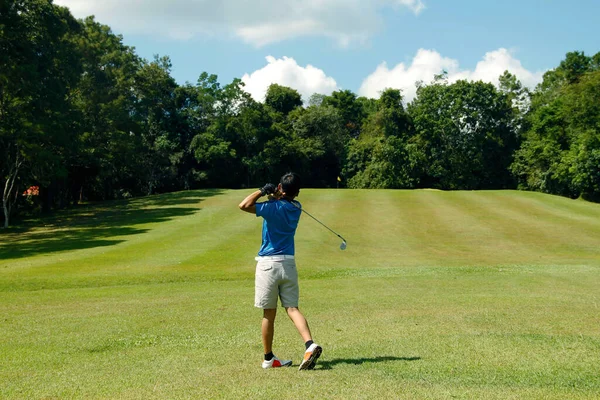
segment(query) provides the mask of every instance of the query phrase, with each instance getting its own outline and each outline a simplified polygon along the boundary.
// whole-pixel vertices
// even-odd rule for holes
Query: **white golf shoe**
[[[292,365],[292,360],[280,360],[276,357],[273,357],[272,359],[268,361],[264,360],[262,363],[262,368],[265,369],[271,368],[288,367]]]

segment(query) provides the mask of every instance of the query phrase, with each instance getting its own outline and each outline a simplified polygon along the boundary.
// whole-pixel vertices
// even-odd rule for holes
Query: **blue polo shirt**
[[[262,244],[258,254],[260,256],[285,255],[295,255],[294,237],[301,214],[300,203],[294,200],[296,206],[285,200],[269,200],[269,201],[256,204],[256,216],[264,218],[262,233]]]

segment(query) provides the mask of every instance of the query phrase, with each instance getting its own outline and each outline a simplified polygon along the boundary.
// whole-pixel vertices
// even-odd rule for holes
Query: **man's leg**
[[[305,343],[312,339],[311,333],[307,321],[303,315],[297,307],[286,307],[287,314],[293,322],[298,331],[302,338]]]
[[[274,323],[277,309],[264,309],[263,312],[262,327],[261,327],[263,347],[264,347],[264,354],[268,354],[272,352],[272,346],[274,334]]]
[[[292,365],[292,360],[279,360],[272,352],[272,348],[274,333],[274,323],[276,315],[276,309],[264,309],[261,329],[263,346],[264,348],[265,358],[262,364],[262,369],[282,367],[288,367]]]
[[[299,366],[299,370],[314,369],[317,360],[321,354],[322,350],[322,347],[312,341],[312,336],[306,319],[297,307],[288,307],[286,310],[290,318],[293,322],[305,343],[306,349],[303,360]]]

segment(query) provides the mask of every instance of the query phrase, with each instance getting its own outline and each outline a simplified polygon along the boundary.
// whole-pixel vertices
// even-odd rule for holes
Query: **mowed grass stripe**
[[[519,198],[524,201],[528,201],[536,204],[536,207],[561,215],[570,219],[590,222],[595,225],[600,217],[600,208],[598,204],[592,203],[578,199],[576,200],[570,199],[560,196],[545,194],[537,192],[509,191],[490,191],[499,197],[510,197],[514,199]]]
[[[456,207],[469,214],[473,220],[485,225],[488,230],[488,234],[479,238],[480,246],[481,265],[505,265],[538,263],[541,257],[546,255],[547,248],[542,248],[533,240],[530,232],[531,228],[527,220],[523,219],[521,214],[527,210],[516,210],[516,215],[511,215],[511,219],[502,214],[503,205],[505,201],[499,192],[456,192],[452,194]]]
[[[341,240],[309,218],[304,217],[298,230],[297,240],[299,258],[305,257],[312,262],[317,263],[323,268],[335,268],[341,275],[355,271],[368,271],[386,269],[408,265],[422,265],[423,259],[419,257],[423,254],[423,248],[417,243],[418,239],[411,228],[416,224],[414,206],[406,207],[403,203],[412,196],[411,192],[405,191],[365,190],[341,190],[337,191],[312,191],[305,199],[304,205],[307,210],[312,209],[311,213],[332,229],[342,235],[349,243],[346,251],[339,251]],[[327,276],[331,277],[334,272],[330,271]]]
[[[585,218],[590,226],[591,234],[581,236],[581,230],[573,220],[556,219],[553,213],[542,211],[533,216],[527,206],[513,207],[510,199],[515,196],[519,199],[522,192],[450,192],[428,191],[351,191],[338,201],[345,206],[336,209],[348,210],[347,222],[339,222],[346,232],[349,245],[347,252],[351,257],[341,254],[339,263],[351,269],[411,266],[437,266],[560,264],[566,261],[577,265],[598,260],[599,247],[594,232],[600,228],[600,219],[586,218],[585,214],[578,217]],[[600,209],[596,204],[587,204],[592,216]],[[360,253],[368,262],[358,263]],[[316,231],[310,235],[318,235],[320,241],[323,234]],[[352,201],[353,194],[359,196],[360,201]]]
[[[352,225],[357,218],[353,215],[358,212],[356,206],[355,193],[346,193],[342,190],[302,189],[298,199],[305,211],[348,241],[348,249],[342,252],[339,248],[342,240],[305,213],[302,213],[296,235],[296,256],[300,273],[331,268],[348,268],[348,262],[354,258],[359,247],[359,237],[354,233],[358,230]]]
[[[563,212],[557,211],[555,207],[544,207],[542,202],[535,198],[521,196],[519,192],[481,192],[468,197],[464,192],[458,194],[463,200],[472,202],[473,206],[488,214],[489,218],[494,221],[496,228],[514,237],[529,248],[529,252],[518,255],[521,259],[525,258],[528,263],[572,263],[579,264],[587,262],[600,260],[600,217],[594,221],[593,216],[598,207],[590,207],[592,217],[586,218],[579,216],[572,218]],[[550,248],[547,243],[554,243]]]
[[[390,267],[402,265],[405,252],[409,249],[408,245],[404,240],[407,231],[405,215],[400,211],[401,192],[386,193],[378,190],[360,191],[355,193],[354,206],[349,205],[347,219],[353,233],[353,240],[348,239],[352,250],[366,256],[366,264],[351,263],[356,267],[365,268]]]
[[[509,210],[506,206],[507,199],[498,195],[494,192],[480,192],[476,193],[462,192],[449,193],[455,203],[455,207],[470,215],[472,221],[466,226],[469,230],[476,226],[474,221],[479,221],[479,225],[484,223],[488,230],[487,234],[473,239],[477,245],[481,265],[509,265],[515,263],[524,263],[557,262],[556,255],[553,251],[549,251],[546,245],[548,237],[539,228],[540,221],[544,221],[548,216],[532,220],[527,214],[527,208],[521,208]]]
[[[515,248],[523,246],[509,235],[505,235],[498,231],[495,221],[490,220],[487,212],[478,212],[477,204],[470,201],[470,197],[462,198],[459,192],[416,191],[411,194],[418,200],[409,204],[415,204],[410,211],[411,233],[415,237],[414,242],[422,251],[415,260],[432,265],[460,266],[475,265],[498,265],[510,263],[517,260],[512,255]]]
[[[382,267],[419,266],[437,264],[440,258],[445,258],[447,254],[444,248],[454,248],[457,243],[446,243],[453,233],[437,217],[437,213],[445,214],[444,201],[432,205],[429,196],[439,197],[439,193],[434,193],[423,191],[396,191],[374,190],[363,193],[363,200],[359,204],[359,211],[354,217],[357,231],[360,232],[358,243],[361,252],[368,254],[373,263],[363,266],[367,268],[377,266]]]
[[[594,204],[581,201],[564,198],[556,198],[556,196],[548,196],[550,201],[546,202],[546,197],[538,193],[532,193],[525,196],[519,195],[520,192],[511,191],[497,192],[498,197],[508,200],[505,205],[516,209],[521,208],[525,212],[532,217],[538,217],[558,225],[566,226],[566,227],[596,238],[600,235],[600,207]],[[577,207],[578,203],[586,207]]]
[[[476,218],[469,214],[468,206],[462,207],[457,204],[452,192],[444,192],[424,191],[420,194],[422,220],[426,221],[426,229],[421,230],[417,228],[419,242],[428,244],[429,262],[435,265],[482,265],[482,255],[486,254],[485,244],[487,238],[491,236],[493,232],[487,224],[487,221]]]
[[[113,261],[118,263],[134,261],[138,264],[148,267],[168,268],[182,266],[203,267],[205,263],[197,262],[196,259],[229,241],[244,236],[242,230],[246,229],[238,217],[237,203],[232,202],[237,198],[229,192],[225,192],[219,196],[206,199],[195,209],[193,214],[177,218],[157,226],[145,235],[140,236],[126,246],[122,246],[116,249],[112,255]]]
[[[237,251],[221,252],[218,258],[214,256],[215,250],[230,243],[233,249],[251,237],[260,244],[260,233],[247,234],[255,228],[249,224],[251,216],[244,217],[237,207],[239,200],[235,192],[225,192],[216,197],[203,199],[186,206],[190,211],[161,222],[152,222],[136,225],[137,234],[118,238],[118,242],[111,246],[102,246],[36,255],[31,258],[7,260],[2,272],[4,277],[13,279],[12,287],[3,286],[0,279],[0,289],[7,290],[29,287],[29,289],[113,285],[178,279],[210,279],[213,271],[221,278],[223,274],[219,268],[235,264],[223,259],[223,255],[231,255],[233,259],[240,257]],[[120,227],[127,226],[128,219],[113,217],[113,222]],[[168,200],[168,195],[154,197]],[[171,205],[158,207],[169,209]],[[112,240],[108,236],[102,240]],[[63,240],[70,240],[71,235]],[[71,230],[78,229],[74,225]]]
[[[128,262],[134,260],[142,260],[147,253],[135,252],[137,244],[146,242],[152,237],[169,234],[171,223],[178,224],[185,220],[182,216],[191,215],[200,210],[201,198],[193,205],[186,204],[184,207],[156,205],[162,203],[159,199],[168,199],[167,195],[150,197],[147,205],[137,199],[130,202],[109,202],[98,205],[92,205],[59,213],[56,219],[72,221],[59,223],[63,227],[55,230],[52,225],[45,229],[35,228],[21,234],[21,238],[16,244],[24,249],[27,242],[43,242],[40,251],[32,251],[24,256],[19,250],[10,252],[11,242],[3,246],[10,261],[10,268],[15,269],[22,265],[30,267],[49,265],[48,255],[60,255],[62,261],[86,262],[90,255],[122,253],[118,261]],[[144,219],[138,215],[161,214],[165,217]],[[55,248],[45,253],[46,241],[50,246],[56,242],[61,242]],[[42,235],[49,236],[50,231],[55,237],[49,237],[45,240],[37,238]],[[106,214],[110,214],[109,221],[104,221]],[[76,237],[78,235],[87,238],[83,240]],[[122,232],[129,232],[125,236]],[[130,246],[135,247],[129,251]],[[103,241],[110,243],[105,245]]]

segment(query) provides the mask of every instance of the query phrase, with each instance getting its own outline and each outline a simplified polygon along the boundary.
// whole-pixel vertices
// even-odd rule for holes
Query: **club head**
[[[347,246],[347,244],[344,240],[340,245],[340,249],[343,250],[345,250]]]

